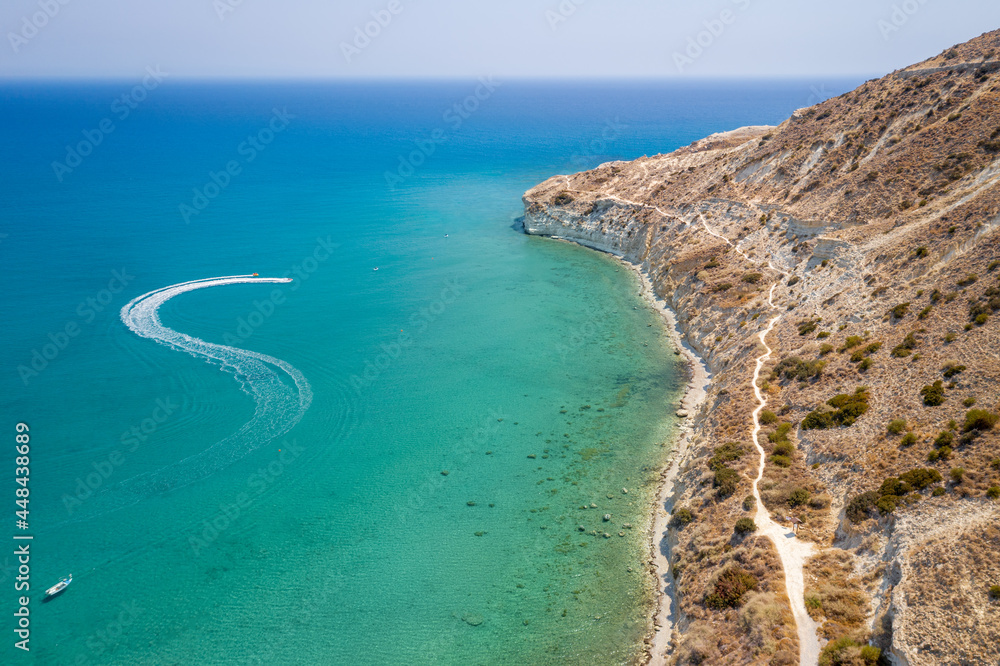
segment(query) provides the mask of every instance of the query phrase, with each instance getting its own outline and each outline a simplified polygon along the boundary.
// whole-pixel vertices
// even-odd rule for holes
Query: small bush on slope
[[[816,410],[810,413],[802,420],[802,429],[824,429],[839,426],[850,426],[862,415],[868,410],[869,393],[865,387],[859,387],[854,394],[839,394],[828,400],[827,404],[835,409],[835,411],[823,410]]]
[[[705,597],[705,605],[709,608],[717,610],[738,607],[746,593],[758,589],[758,580],[754,575],[735,565],[730,565],[720,574],[712,592]]]

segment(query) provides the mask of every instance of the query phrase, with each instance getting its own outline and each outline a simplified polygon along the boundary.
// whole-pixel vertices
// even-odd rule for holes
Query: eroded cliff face
[[[1000,657],[1000,601],[990,596],[990,585],[1000,585],[1000,507],[1000,423],[1000,325],[1000,81],[993,55],[1000,53],[1000,32],[994,32],[812,108],[799,111],[777,128],[755,127],[712,136],[673,153],[602,165],[593,171],[550,179],[525,194],[525,232],[572,240],[640,264],[714,374],[705,405],[694,418],[693,445],[683,461],[675,506],[690,511],[668,534],[681,615],[670,657],[680,663],[797,663],[798,645],[780,572],[775,565],[774,544],[758,535],[733,532],[736,521],[754,514],[743,507],[758,463],[750,438],[755,400],[751,379],[761,347],[757,336],[771,317],[782,315],[767,343],[776,350],[761,375],[768,460],[759,490],[772,517],[802,520],[799,537],[816,543],[818,555],[805,568],[805,602],[830,650],[863,664],[874,653],[862,649],[870,641],[899,664],[996,663]],[[735,569],[752,576],[757,587],[724,604],[717,597]]]

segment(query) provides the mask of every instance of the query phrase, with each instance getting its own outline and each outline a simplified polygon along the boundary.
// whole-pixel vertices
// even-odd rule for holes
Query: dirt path
[[[753,423],[752,440],[759,454],[758,473],[753,483],[753,493],[757,506],[755,519],[759,533],[770,538],[775,545],[781,560],[785,576],[785,586],[796,625],[800,648],[800,666],[813,666],[818,663],[820,650],[815,623],[807,613],[804,601],[804,583],[803,568],[806,560],[815,553],[814,544],[798,539],[792,531],[773,521],[760,496],[759,485],[765,471],[766,453],[759,441],[761,426],[759,417],[767,402],[759,387],[760,372],[772,353],[765,339],[783,315],[779,314],[770,319],[765,330],[759,333],[759,339],[767,352],[757,358],[753,378],[753,388],[758,405],[753,412]],[[777,282],[769,289],[768,304],[774,309],[773,295]]]

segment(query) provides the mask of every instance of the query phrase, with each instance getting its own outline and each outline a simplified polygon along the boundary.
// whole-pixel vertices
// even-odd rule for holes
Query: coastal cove
[[[28,424],[47,457],[31,482],[36,515],[32,574],[53,582],[72,570],[75,583],[54,602],[32,609],[33,663],[348,663],[639,663],[668,640],[677,605],[662,595],[668,575],[661,544],[674,480],[690,446],[690,421],[704,398],[709,373],[664,303],[653,295],[648,266],[516,230],[522,192],[551,176],[672,150],[710,133],[742,125],[776,123],[814,95],[809,83],[702,84],[501,82],[458,128],[443,115],[480,84],[162,85],[44,200],[32,194],[68,141],[101,118],[114,86],[39,85],[35,90],[5,89],[11,114],[25,131],[11,140],[12,161],[0,166],[9,210],[26,227],[2,241],[22,285],[0,309],[7,322],[2,388],[5,412]],[[258,385],[186,351],[142,336],[121,321],[122,308],[145,293],[208,278],[258,274],[261,279],[178,293],[157,310],[164,328],[205,344],[237,348],[297,371]],[[70,323],[81,331],[27,382],[15,371]],[[235,159],[241,167],[195,217],[179,212]],[[277,108],[288,125],[250,162],[239,147],[269,125]],[[105,305],[100,294],[114,274],[129,278]],[[240,438],[248,422],[276,439]]]

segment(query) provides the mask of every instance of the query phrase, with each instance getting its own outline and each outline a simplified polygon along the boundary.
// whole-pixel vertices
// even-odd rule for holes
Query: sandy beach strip
[[[685,419],[679,430],[668,464],[661,474],[661,482],[656,497],[650,536],[650,573],[655,577],[658,591],[655,611],[652,620],[652,634],[647,639],[648,664],[663,665],[673,636],[674,624],[678,609],[675,585],[670,571],[668,525],[676,498],[676,481],[680,468],[687,459],[693,433],[694,418],[705,400],[711,376],[704,361],[684,339],[678,324],[676,315],[663,300],[655,295],[650,278],[642,267],[622,259],[622,263],[634,271],[641,282],[641,295],[663,318],[668,336],[674,347],[687,361],[689,372],[688,384],[677,414]]]

